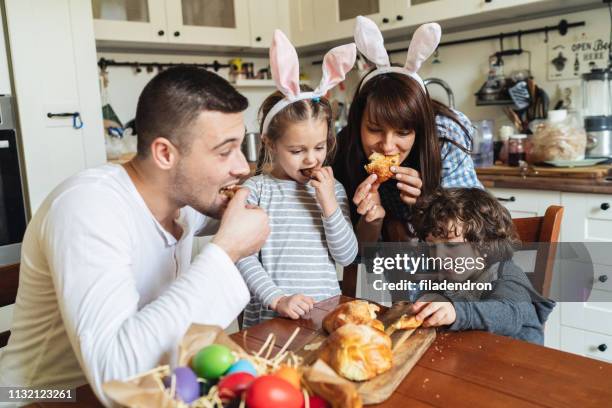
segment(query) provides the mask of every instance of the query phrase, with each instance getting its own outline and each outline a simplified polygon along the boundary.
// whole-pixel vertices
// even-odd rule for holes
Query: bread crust
[[[364,300],[354,300],[339,305],[338,307],[331,312],[327,314],[323,320],[323,328],[329,333],[333,332],[344,325],[349,323],[358,324],[366,324],[384,332],[384,324],[379,320],[377,320],[377,313],[380,309],[380,307]]]
[[[400,162],[399,161],[400,155],[398,154],[390,156],[386,156],[382,154],[374,152],[369,157],[370,163],[365,166],[365,170],[370,174],[377,174],[377,183],[382,183],[392,178],[394,174],[390,169],[390,167],[395,166],[399,166]]]
[[[320,351],[319,357],[329,365],[340,375],[352,381],[366,381],[392,368],[392,342],[389,335],[369,325],[363,324],[359,325],[348,323],[334,331],[323,344]]]

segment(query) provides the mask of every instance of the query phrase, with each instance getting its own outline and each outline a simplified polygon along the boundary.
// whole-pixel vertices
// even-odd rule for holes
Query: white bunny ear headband
[[[361,83],[361,88],[369,80],[375,76],[386,73],[395,72],[410,76],[418,82],[425,91],[425,86],[422,79],[417,73],[423,62],[427,60],[433,53],[436,49],[440,41],[441,35],[441,28],[439,24],[435,23],[430,23],[420,26],[415,32],[412,37],[407,55],[406,61],[403,67],[397,67],[391,66],[387,52],[384,46],[383,36],[378,27],[372,20],[362,16],[357,16],[354,35],[357,48],[366,58],[378,67],[366,76]]]
[[[354,43],[338,46],[329,51],[324,57],[322,69],[322,78],[316,89],[311,92],[301,92],[299,84],[299,63],[297,54],[295,49],[283,32],[279,30],[275,30],[270,51],[270,65],[273,79],[278,89],[285,97],[274,105],[267,114],[262,127],[262,133],[266,134],[272,118],[285,107],[292,103],[302,100],[309,99],[317,100],[325,95],[327,91],[331,89],[344,80],[346,75],[353,67],[356,57],[356,47]]]

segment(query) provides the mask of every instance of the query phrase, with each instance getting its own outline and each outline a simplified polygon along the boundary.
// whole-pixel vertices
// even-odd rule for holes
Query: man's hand
[[[314,304],[314,298],[300,294],[296,294],[291,296],[284,296],[274,299],[270,307],[282,316],[291,318],[292,319],[298,319],[311,311]]]
[[[417,301],[411,306],[411,311],[416,314],[416,318],[423,321],[423,327],[432,327],[450,325],[454,323],[456,319],[456,313],[453,304],[449,301],[435,301],[431,302],[427,301]]]
[[[246,200],[250,191],[246,188],[240,188],[232,199],[228,204],[221,220],[218,232],[213,238],[211,242],[221,247],[234,262],[259,251],[265,242],[270,232],[268,217],[264,210],[257,207],[246,204]]]

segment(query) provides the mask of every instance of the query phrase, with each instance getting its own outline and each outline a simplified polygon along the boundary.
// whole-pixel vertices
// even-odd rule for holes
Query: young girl
[[[344,266],[350,264],[357,255],[357,243],[349,217],[348,200],[343,186],[335,180],[331,168],[323,165],[334,150],[335,140],[331,126],[332,116],[330,104],[324,96],[327,91],[341,81],[354,64],[356,53],[355,44],[350,44],[335,48],[324,57],[323,77],[316,91],[303,91],[299,85],[299,68],[297,55],[293,47],[281,31],[276,30],[270,52],[270,65],[278,90],[265,100],[260,110],[263,122],[261,127],[262,145],[258,174],[243,185],[250,190],[248,203],[261,207],[268,213],[271,231],[269,238],[259,253],[243,259],[237,264],[251,292],[252,298],[245,310],[243,326],[248,327],[278,315],[296,319],[308,313],[316,302],[340,294],[335,267],[336,262]]]
[[[451,331],[468,330],[483,330],[520,339],[542,345],[544,324],[555,305],[553,301],[543,297],[534,289],[525,273],[512,260],[514,248],[519,242],[510,214],[495,198],[485,191],[477,188],[458,188],[445,190],[440,189],[418,201],[413,218],[413,223],[419,238],[433,244],[454,243],[466,243],[460,249],[465,252],[467,246],[486,259],[486,270],[469,278],[473,281],[487,281],[492,283],[492,290],[480,293],[463,291],[443,292],[436,302],[424,295],[413,306],[413,311],[426,327],[445,326]]]

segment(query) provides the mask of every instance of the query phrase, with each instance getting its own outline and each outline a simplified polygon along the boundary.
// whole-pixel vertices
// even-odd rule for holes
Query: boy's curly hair
[[[414,209],[411,222],[419,239],[424,240],[429,236],[440,238],[448,238],[452,232],[456,234],[455,227],[460,224],[465,241],[472,244],[483,254],[487,254],[487,261],[489,265],[499,261],[511,259],[515,248],[520,247],[520,241],[508,210],[499,203],[496,198],[485,191],[477,188],[455,188],[451,189],[439,189],[429,195],[421,197],[417,202]]]

